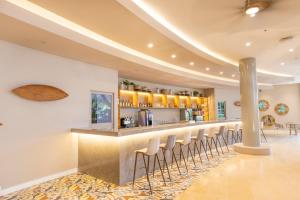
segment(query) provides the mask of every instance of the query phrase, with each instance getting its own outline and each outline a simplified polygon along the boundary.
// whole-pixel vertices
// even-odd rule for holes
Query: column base
[[[270,145],[262,144],[262,146],[256,147],[252,147],[243,145],[243,143],[238,143],[234,144],[234,150],[239,153],[243,154],[256,155],[270,155],[271,153],[271,149]]]

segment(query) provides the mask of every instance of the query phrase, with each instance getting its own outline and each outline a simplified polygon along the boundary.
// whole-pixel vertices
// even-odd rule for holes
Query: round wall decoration
[[[274,109],[277,114],[280,115],[285,115],[289,112],[289,108],[286,104],[280,103],[276,105]]]
[[[268,110],[270,105],[268,101],[264,100],[259,100],[258,106],[260,111],[264,111]]]
[[[262,116],[261,120],[264,124],[264,126],[271,126],[275,125],[275,118],[271,115],[265,115],[263,116]]]

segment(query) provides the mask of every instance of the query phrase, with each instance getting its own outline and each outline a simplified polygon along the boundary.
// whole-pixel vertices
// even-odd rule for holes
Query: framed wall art
[[[104,130],[113,130],[114,124],[114,94],[112,93],[93,91],[91,93],[91,122],[92,128],[94,128]]]

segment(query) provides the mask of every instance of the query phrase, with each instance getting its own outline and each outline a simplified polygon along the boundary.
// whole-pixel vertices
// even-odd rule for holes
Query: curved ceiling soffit
[[[174,41],[185,47],[195,53],[209,60],[221,65],[226,66],[231,66],[238,67],[239,65],[237,61],[227,58],[211,50],[202,44],[194,40],[177,27],[176,27],[169,22],[157,12],[149,5],[142,0],[133,0],[129,1],[125,0],[116,0],[121,4],[143,20]],[[293,78],[295,76],[281,73],[272,72],[260,69],[257,69],[257,72],[263,74],[272,76],[285,77]]]
[[[45,30],[55,34],[77,42],[87,46],[120,58],[146,66],[150,68],[177,75],[217,84],[223,84],[237,86],[239,82],[238,80],[222,77],[212,75],[189,69],[169,63],[135,50],[109,39],[60,16],[26,0],[22,1],[16,0],[6,0],[0,2],[0,12],[14,18]]]
[[[237,86],[239,82],[238,80],[221,77],[203,73],[166,62],[162,60],[152,57],[104,37],[92,31],[70,21],[28,1],[10,0],[0,1],[0,10],[2,13],[17,19],[55,34],[77,42],[100,51],[107,53],[120,58],[146,66],[150,68],[182,76],[212,83],[223,84],[234,86]],[[272,84],[260,83],[261,86],[270,86]]]

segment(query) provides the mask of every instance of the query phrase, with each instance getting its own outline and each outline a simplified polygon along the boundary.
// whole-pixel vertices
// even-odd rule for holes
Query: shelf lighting
[[[150,93],[144,92],[138,92],[139,95],[150,95]]]
[[[174,98],[176,97],[173,95],[167,95],[167,97]]]
[[[136,92],[134,91],[124,90],[120,90],[121,93],[134,94]]]

